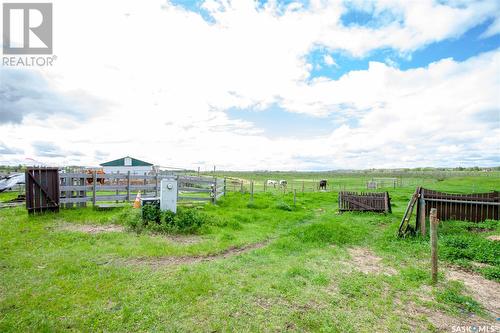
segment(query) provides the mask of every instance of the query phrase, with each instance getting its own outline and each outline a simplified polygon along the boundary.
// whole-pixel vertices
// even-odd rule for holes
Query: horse
[[[320,190],[326,190],[327,186],[327,180],[323,179],[321,181],[320,179],[319,186]]]
[[[287,181],[285,180],[280,180],[279,183],[280,187],[285,188],[287,187]]]

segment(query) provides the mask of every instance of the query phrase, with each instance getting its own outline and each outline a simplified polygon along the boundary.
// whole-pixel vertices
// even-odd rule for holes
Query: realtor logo
[[[53,47],[52,24],[52,3],[3,3],[3,54],[52,54]]]

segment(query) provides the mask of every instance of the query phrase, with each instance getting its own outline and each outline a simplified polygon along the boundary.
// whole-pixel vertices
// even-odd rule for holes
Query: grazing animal
[[[320,190],[326,190],[327,186],[327,180],[323,179],[321,181],[320,179],[319,186]]]
[[[278,183],[278,181],[277,180],[267,180],[266,184],[269,188],[269,186],[274,186],[272,187],[276,188],[276,186]]]
[[[280,187],[285,188],[287,187],[287,181],[285,180],[280,180],[279,183]]]

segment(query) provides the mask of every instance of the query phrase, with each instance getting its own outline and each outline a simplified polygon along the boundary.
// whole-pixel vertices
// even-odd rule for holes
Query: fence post
[[[158,171],[155,171],[155,197],[158,198],[158,191],[159,193],[158,188],[159,184],[158,183]]]
[[[240,191],[243,195],[243,180],[241,180],[241,191]]]
[[[128,203],[130,200],[130,171],[128,171],[127,174],[127,198],[126,196]]]
[[[215,204],[217,199],[217,179],[218,178],[214,177],[213,194],[212,203]]]
[[[96,205],[96,186],[97,180],[96,173],[95,169],[92,174],[93,184],[93,200],[92,198],[93,204],[94,209]]]
[[[430,212],[430,221],[431,255],[431,271],[432,283],[436,283],[438,276],[438,246],[437,229],[438,225],[437,212],[437,208],[432,208]]]
[[[296,189],[294,189],[293,192],[293,203],[295,207],[296,205]]]
[[[253,180],[251,180],[250,187],[251,196],[250,197],[250,201],[253,202],[254,196],[254,184]]]
[[[263,186],[264,192],[266,192],[267,182],[268,181],[264,180],[264,185]]]
[[[421,231],[421,235],[424,236],[426,235],[426,216],[425,214],[426,210],[425,205],[425,201],[423,189],[421,189],[420,198],[419,197],[420,203],[419,207],[420,209],[419,213],[418,211],[419,217],[420,227]]]
[[[304,193],[304,181],[302,181],[302,193]]]
[[[226,196],[226,194],[227,180],[225,176],[224,181],[224,189],[223,187],[224,192],[223,196]]]

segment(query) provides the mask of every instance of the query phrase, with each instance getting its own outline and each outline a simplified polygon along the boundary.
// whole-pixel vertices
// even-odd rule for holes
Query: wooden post
[[[250,185],[250,192],[251,196],[250,197],[250,201],[253,202],[254,196],[254,184],[253,180],[251,180]]]
[[[293,192],[293,201],[295,207],[296,205],[296,189],[294,189]]]
[[[226,196],[227,180],[225,176],[224,181],[224,186],[223,190],[224,190],[223,196]]]
[[[241,191],[239,192],[243,193],[243,180],[241,180]]]
[[[213,191],[213,196],[212,203],[215,204],[217,199],[217,179],[215,176],[214,180]],[[214,172],[215,170],[215,165],[214,167]]]
[[[158,173],[156,170],[155,175],[155,197],[158,198],[159,194],[159,188],[158,190],[159,185],[158,178]]]
[[[423,189],[421,189],[421,191],[419,200],[420,206],[419,204],[420,211],[418,212],[419,216],[420,227],[421,231],[421,235],[424,236],[426,235],[426,217],[425,213],[426,211],[424,194],[423,193]]]
[[[93,184],[93,200],[92,198],[93,204],[94,209],[96,205],[96,186],[97,180],[96,173],[95,169],[92,174]]]
[[[127,196],[126,196],[128,203],[130,200],[130,171],[128,171],[127,174]]]
[[[302,181],[302,193],[304,193],[304,181]]]
[[[430,212],[430,227],[431,249],[431,275],[433,283],[437,283],[438,273],[438,244],[437,229],[438,225],[437,212],[437,208],[432,208]]]
[[[266,192],[267,182],[265,179],[263,187],[264,191],[265,192]]]

